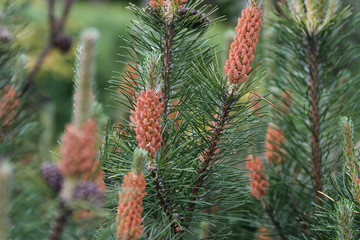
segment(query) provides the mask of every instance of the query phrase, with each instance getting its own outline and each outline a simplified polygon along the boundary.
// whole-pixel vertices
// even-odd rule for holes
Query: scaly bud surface
[[[62,158],[59,164],[59,168],[61,172],[65,177],[69,177],[79,179],[83,179],[88,177],[93,171],[94,166],[97,161],[97,152],[96,148],[97,136],[97,127],[95,119],[88,119],[83,125],[80,129],[75,125],[71,124],[67,125],[65,134],[63,138],[63,145],[61,151],[61,156]]]
[[[42,177],[48,185],[56,191],[58,192],[61,188],[63,183],[63,176],[60,171],[57,165],[50,163],[43,163],[41,167],[41,175]]]
[[[276,127],[271,124],[269,124],[266,135],[265,144],[265,148],[266,152],[265,154],[266,158],[269,163],[281,163],[282,159],[282,150],[281,146],[285,141],[285,139],[283,133],[280,129]]]
[[[262,163],[258,157],[251,155],[250,154],[247,158],[247,169],[253,172],[247,173],[250,178],[250,184],[252,191],[251,190],[251,195],[256,198],[259,199],[263,198],[266,194],[269,186],[268,182],[264,173],[264,168]]]
[[[236,28],[236,36],[234,37],[234,41],[231,45],[231,48],[229,52],[229,58],[226,62],[224,69],[226,76],[227,74],[228,79],[231,84],[236,84],[245,82],[251,70],[251,64],[254,58],[254,54],[256,50],[256,45],[258,42],[260,28],[262,24],[261,17],[262,11],[257,7],[250,8],[248,7],[242,11],[242,16],[238,20],[238,24]]]
[[[86,201],[95,207],[102,207],[104,203],[104,194],[102,190],[95,184],[91,182],[83,182],[76,186],[74,190],[74,194],[73,198],[76,200],[82,200]]]
[[[117,232],[116,234],[119,240],[132,240],[139,239],[142,233],[143,228],[141,214],[143,210],[142,206],[142,200],[146,193],[144,193],[146,183],[143,174],[138,176],[129,171],[128,175],[124,176],[124,181],[121,186],[123,190],[119,194],[119,199],[118,212],[116,220],[117,224]]]
[[[164,110],[163,105],[165,104],[159,102],[160,97],[162,96],[161,92],[157,92],[156,96],[152,90],[147,90],[146,92],[142,89],[141,94],[137,100],[137,105],[135,109],[136,132],[137,136],[138,146],[143,149],[147,150],[153,159],[156,151],[160,149],[161,143],[161,125],[160,127],[161,119],[161,114]]]

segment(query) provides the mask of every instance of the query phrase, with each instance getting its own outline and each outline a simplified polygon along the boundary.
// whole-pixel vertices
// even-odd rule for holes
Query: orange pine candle
[[[224,70],[231,84],[235,84],[242,83],[246,81],[247,77],[251,70],[251,64],[254,58],[254,54],[256,50],[256,45],[258,42],[260,28],[262,24],[261,17],[262,12],[259,7],[255,6],[251,8],[247,7],[246,9],[242,11],[242,16],[238,20],[238,24],[236,28],[236,36],[234,37],[234,41],[231,45],[231,48],[229,52],[229,58],[226,62]]]
[[[281,162],[283,157],[281,145],[285,142],[285,139],[282,131],[278,128],[270,124],[267,129],[266,137],[265,142],[265,148],[266,152],[265,154],[266,158],[269,163],[279,163]]]
[[[19,100],[18,98],[20,94],[16,92],[14,88],[7,85],[4,88],[0,93],[1,96],[0,101],[0,120],[3,128],[4,127],[9,127],[12,123],[16,114],[16,109],[19,105]]]
[[[165,104],[158,102],[162,94],[159,91],[156,95],[152,90],[147,90],[146,92],[142,90],[141,94],[137,100],[137,105],[135,109],[136,132],[137,136],[138,146],[143,149],[147,150],[153,159],[156,151],[160,149],[161,143],[161,125],[160,127],[161,119],[161,115],[160,115],[163,111],[163,105]]]
[[[264,172],[264,168],[262,163],[258,157],[251,155],[249,155],[246,162],[248,171],[249,170],[253,172],[247,173],[250,178],[250,185],[252,190],[251,192],[252,196],[258,199],[259,199],[263,198],[266,194],[268,189],[268,183]]]
[[[81,128],[79,128],[74,124],[67,124],[65,134],[63,138],[63,145],[61,150],[61,154],[62,158],[59,164],[59,168],[61,172],[65,177],[69,177],[81,179],[88,178],[89,175],[93,173],[94,166],[97,162],[97,151],[96,147],[97,137],[97,125],[95,119],[90,119],[85,122]]]
[[[138,239],[141,235],[143,228],[141,214],[143,210],[142,205],[142,200],[146,193],[144,192],[146,184],[143,173],[138,176],[133,173],[134,172],[129,172],[128,175],[124,176],[124,181],[121,186],[123,190],[119,194],[119,200],[118,211],[116,220],[117,224],[117,230],[116,235],[119,240],[133,240]]]

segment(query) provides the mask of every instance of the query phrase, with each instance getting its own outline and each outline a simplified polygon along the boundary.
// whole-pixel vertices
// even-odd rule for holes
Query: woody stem
[[[218,148],[218,144],[220,143],[222,135],[229,118],[231,110],[235,100],[231,97],[227,97],[222,104],[221,108],[221,112],[218,119],[215,124],[215,128],[212,136],[211,137],[211,141],[209,149],[205,152],[204,156],[204,160],[198,172],[198,177],[196,180],[192,189],[192,196],[190,199],[188,208],[187,212],[190,213],[195,209],[197,196],[200,191],[200,189],[206,176],[206,172],[211,164],[212,164]],[[184,221],[189,221],[190,219],[188,218]]]
[[[172,23],[165,23],[166,30],[166,34],[164,38],[163,49],[162,48],[163,56],[162,54],[163,60],[163,73],[162,77],[163,87],[163,91],[162,101],[164,104],[164,110],[163,114],[167,117],[169,113],[169,87],[171,63],[173,36],[174,27]],[[169,219],[173,219],[173,215],[171,207],[164,196],[166,196],[165,192],[166,188],[163,182],[157,172],[157,168],[150,171],[153,184],[155,187],[156,195],[159,201],[160,206],[165,214]],[[166,132],[167,124],[165,123],[162,130],[165,134],[163,134],[162,139],[161,146],[162,152],[166,148],[167,140]],[[177,234],[179,231],[176,224],[174,222],[171,226],[174,233]]]
[[[61,201],[59,205],[59,214],[52,229],[52,232],[50,236],[49,240],[61,240],[62,238],[62,234],[64,230],[66,223],[72,211],[66,207],[64,203]]]
[[[317,51],[317,41],[314,36],[310,42],[309,42],[307,51],[308,55],[308,59],[310,79],[310,87],[309,96],[310,110],[309,108],[310,116],[311,140],[310,146],[311,144],[312,168],[312,180],[314,192],[314,198],[315,202],[319,203],[319,198],[321,195],[317,192],[322,191],[322,180],[321,167],[322,163],[320,147],[320,118],[319,103],[320,99],[319,94],[319,83],[318,64],[316,55]]]
[[[162,77],[163,87],[163,98],[162,100],[164,104],[164,116],[168,116],[169,112],[169,108],[170,82],[171,59],[172,53],[173,35],[174,31],[174,27],[172,23],[166,23],[166,34],[164,38],[163,49],[163,73]],[[164,134],[162,138],[162,145],[161,143],[162,148],[165,148],[167,142],[167,138],[166,134]],[[164,128],[166,128],[167,124],[164,124]],[[165,133],[167,133],[166,129],[163,129]]]

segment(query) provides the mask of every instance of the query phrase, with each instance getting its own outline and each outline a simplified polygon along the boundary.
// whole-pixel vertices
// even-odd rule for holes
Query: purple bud
[[[74,191],[74,195],[73,195],[75,200],[81,200],[88,201],[91,205],[101,207],[104,205],[104,195],[103,193],[97,185],[91,182],[85,182],[78,185],[77,185]]]
[[[180,20],[184,19],[184,17],[188,18],[193,17],[192,26],[193,27],[197,27],[203,24],[209,24],[210,22],[209,18],[207,18],[205,13],[200,14],[200,11],[195,9],[184,8],[180,10],[179,9],[179,14]]]
[[[63,177],[57,166],[57,165],[50,163],[43,163],[41,167],[41,175],[42,177],[48,185],[56,191],[59,192],[62,186],[63,181]]]
[[[183,8],[179,10],[179,16],[183,16],[184,15],[188,12],[189,8]]]
[[[54,46],[60,50],[61,52],[65,53],[69,51],[72,45],[72,43],[73,41],[71,36],[69,35],[63,34],[59,34],[55,37],[54,42]]]

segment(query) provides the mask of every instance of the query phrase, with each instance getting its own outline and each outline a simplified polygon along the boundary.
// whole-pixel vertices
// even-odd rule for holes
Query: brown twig
[[[167,117],[169,113],[169,87],[171,63],[172,48],[173,38],[173,34],[174,28],[173,23],[169,22],[165,22],[165,26],[167,30],[167,36],[164,37],[163,50],[163,73],[162,77],[163,87],[163,91],[162,102],[164,102],[164,110],[163,114]],[[172,211],[171,207],[164,196],[166,188],[164,182],[160,178],[156,172],[156,169],[151,170],[151,175],[152,181],[155,187],[156,195],[159,201],[160,206],[167,217],[171,220],[174,218],[174,214]],[[162,152],[166,148],[167,140],[167,136],[163,133],[161,145],[162,147]],[[182,231],[178,227],[175,222],[171,224],[172,231],[176,234]],[[166,133],[167,124],[165,123],[162,131]]]
[[[61,240],[62,238],[62,234],[69,216],[71,215],[72,211],[66,207],[64,203],[62,202],[60,202],[59,207],[59,215],[56,220],[52,230],[52,232],[49,238],[49,240]]]
[[[164,110],[163,114],[167,117],[169,113],[169,96],[170,80],[171,60],[172,52],[173,36],[174,28],[173,23],[166,23],[167,35],[164,40],[163,49],[163,74],[162,78],[163,86],[163,97],[162,101],[164,102]],[[167,140],[167,136],[164,134],[162,138],[162,143],[161,145],[163,150],[166,146]],[[167,124],[165,124],[163,128],[167,128]],[[167,132],[166,129],[163,129],[165,133]]]
[[[172,211],[171,207],[166,200],[166,199],[163,194],[164,194],[164,187],[162,182],[158,175],[156,173],[156,168],[155,170],[151,170],[151,176],[153,183],[155,187],[156,195],[159,201],[159,205],[161,206],[162,210],[165,214],[170,220],[174,218],[174,214]],[[171,225],[171,229],[172,228],[174,233],[177,234],[182,231],[178,228],[178,226],[174,221]]]
[[[250,93],[262,99],[271,105],[271,106],[276,108],[276,106],[268,100],[257,93],[255,92],[250,91],[249,93]]]
[[[37,59],[35,64],[31,71],[30,71],[26,77],[22,91],[22,95],[23,94],[29,90],[33,84],[33,78],[39,70],[45,58],[52,49],[53,47],[53,42],[51,42],[49,41],[42,51],[38,58]]]
[[[317,192],[322,191],[322,178],[321,167],[322,163],[320,145],[320,118],[319,103],[320,99],[319,94],[319,83],[318,64],[316,55],[317,53],[317,41],[314,35],[311,40],[308,44],[308,50],[307,48],[310,79],[310,89],[309,93],[310,113],[311,143],[312,167],[312,180],[314,191],[314,199],[316,203],[320,203],[319,198],[317,197],[323,196]]]
[[[212,163],[218,149],[218,144],[219,144],[227,122],[230,115],[230,112],[234,103],[234,99],[228,97],[223,103],[221,108],[221,112],[217,121],[216,122],[214,131],[211,137],[211,141],[209,149],[205,152],[204,156],[204,160],[198,172],[198,177],[196,180],[192,189],[192,196],[190,199],[190,203],[187,212],[190,213],[193,211],[196,206],[195,201],[200,190],[201,185],[202,185],[206,175],[206,172]],[[184,220],[187,222],[191,219],[188,218]]]
[[[61,32],[63,29],[67,19],[70,12],[71,8],[73,5],[75,1],[76,0],[66,0],[64,4],[64,6],[63,10],[62,15],[58,24],[58,32]]]
[[[46,57],[49,53],[54,47],[54,42],[58,34],[62,32],[66,22],[68,16],[72,6],[75,0],[67,0],[64,2],[64,6],[62,14],[60,20],[57,19],[54,12],[55,4],[56,0],[48,0],[48,11],[49,31],[49,35],[48,40],[45,46],[38,57],[33,68],[29,72],[25,79],[22,91],[22,95],[29,90],[34,83],[33,80],[35,76],[39,70]]]

